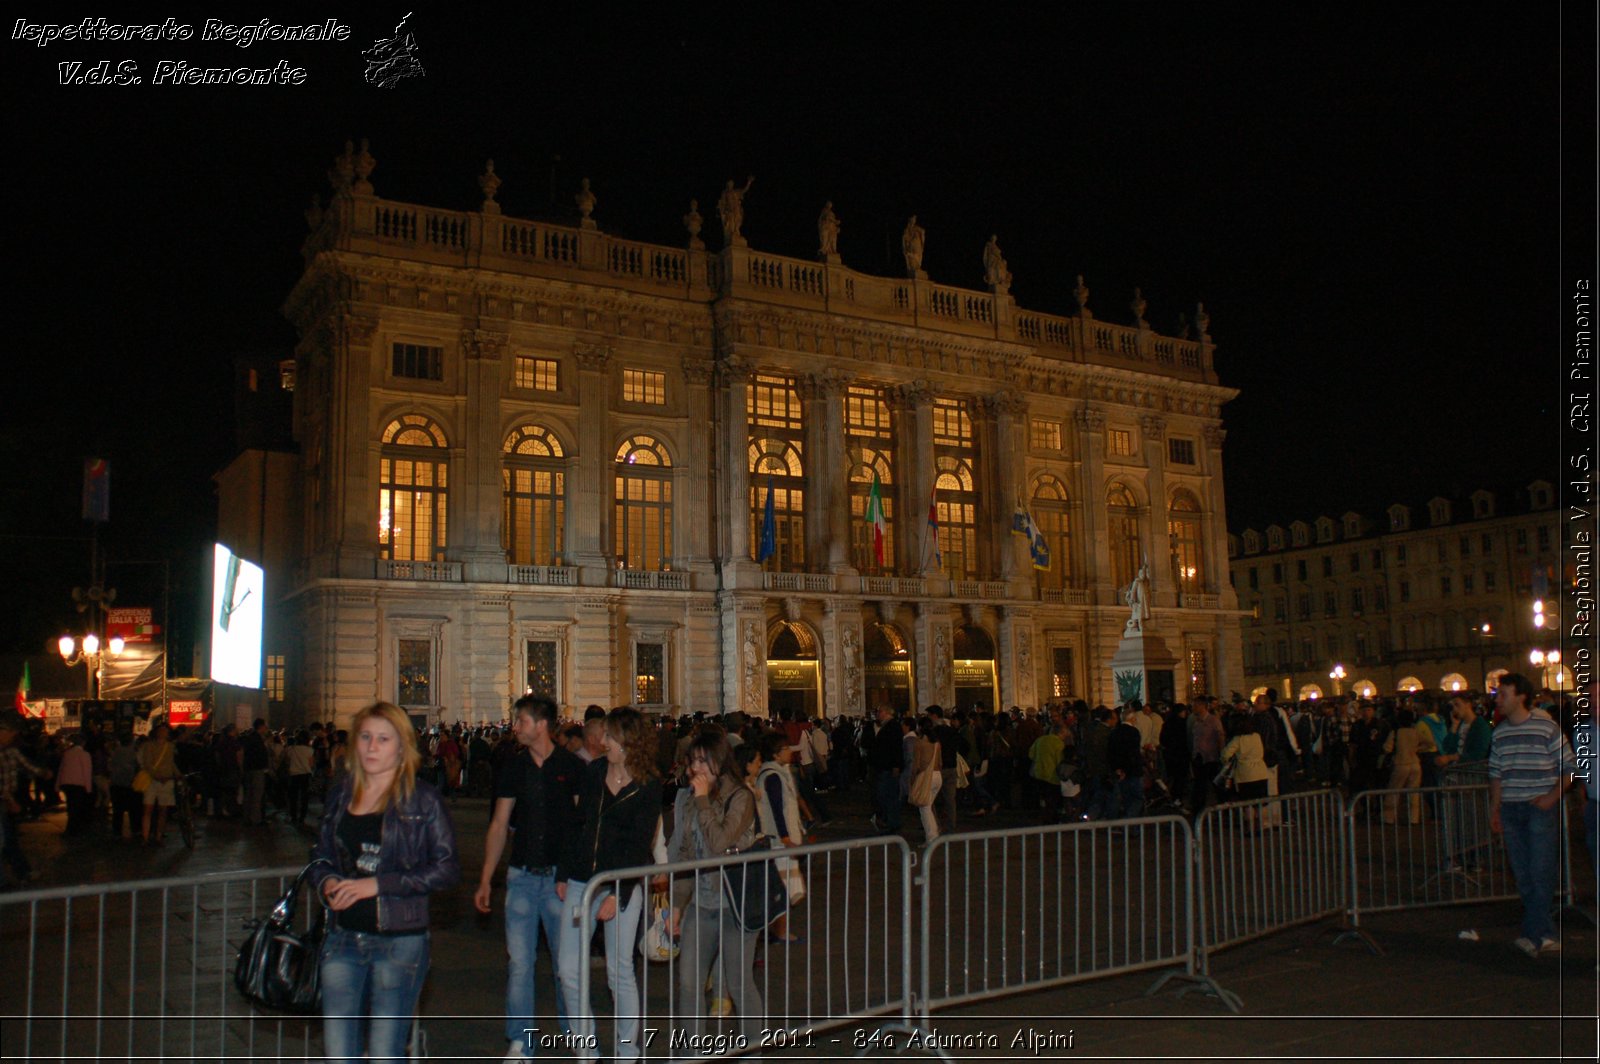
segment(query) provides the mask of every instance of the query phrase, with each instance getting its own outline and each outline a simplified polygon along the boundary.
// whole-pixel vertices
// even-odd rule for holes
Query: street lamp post
[[[1347,673],[1344,667],[1341,663],[1336,663],[1328,675],[1332,679],[1334,684],[1334,695],[1337,697],[1342,695],[1342,680],[1346,677]]]
[[[86,697],[93,699],[98,697],[104,662],[108,658],[117,658],[123,653],[125,642],[121,636],[112,636],[103,651],[98,635],[92,631],[84,635],[81,644],[70,634],[62,634],[57,644],[60,655],[69,668],[82,663],[87,669],[86,686]]]

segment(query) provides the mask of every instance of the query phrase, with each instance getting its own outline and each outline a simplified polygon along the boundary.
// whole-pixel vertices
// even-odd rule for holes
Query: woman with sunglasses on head
[[[362,1059],[403,1061],[417,1001],[429,967],[429,894],[454,886],[462,879],[452,822],[437,789],[416,777],[421,758],[414,729],[404,710],[382,701],[361,709],[352,720],[347,773],[330,788],[308,879],[333,914],[320,964],[326,1057],[331,1063]]]
[[[656,735],[637,710],[620,707],[609,712],[604,723],[604,756],[588,766],[580,793],[581,828],[571,840],[562,861],[556,891],[563,902],[558,974],[572,1017],[578,1057],[594,1059],[592,1003],[579,1000],[580,966],[588,963],[589,955],[579,927],[580,907],[587,882],[599,872],[650,864],[661,811],[661,783],[656,770]],[[616,1010],[613,1058],[636,1059],[640,1054],[640,1001],[633,948],[649,887],[637,878],[609,883],[593,898],[594,918],[603,927],[608,982]]]
[[[691,875],[675,876],[672,886],[673,924],[681,933],[681,954],[678,962],[676,1011],[692,1047],[702,1035],[706,1013],[703,997],[712,967],[720,962],[721,978],[715,982],[714,994],[731,998],[743,1033],[753,1045],[761,1036],[763,1004],[752,974],[758,931],[745,931],[726,901],[722,871],[714,868]],[[694,737],[686,751],[687,778],[676,799],[673,835],[667,850],[672,861],[704,859],[748,849],[757,837],[755,794],[743,779],[743,766],[738,765],[721,728],[707,729]]]

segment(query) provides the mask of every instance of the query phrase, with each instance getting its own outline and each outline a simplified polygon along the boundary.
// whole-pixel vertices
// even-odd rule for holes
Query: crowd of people
[[[275,733],[260,719],[241,735],[231,726],[173,736],[162,721],[137,740],[92,725],[47,737],[0,718],[0,786],[4,860],[16,882],[29,880],[15,825],[64,799],[68,834],[102,830],[159,844],[178,778],[190,780],[196,807],[255,826],[275,816],[302,826],[318,801],[313,880],[334,917],[323,959],[330,1059],[398,1053],[427,968],[427,895],[453,886],[462,876],[450,811],[452,796],[489,799],[492,810],[473,902],[492,914],[503,860],[507,1060],[532,1055],[536,1010],[534,957],[542,929],[555,956],[554,1015],[579,1051],[596,1048],[581,1011],[570,1007],[590,947],[577,939],[577,911],[590,878],[613,869],[739,853],[758,843],[780,849],[801,845],[830,818],[829,799],[862,787],[873,811],[862,834],[902,832],[905,808],[915,809],[923,841],[1002,812],[1042,823],[1129,818],[1160,811],[1196,817],[1212,803],[1250,800],[1315,787],[1404,792],[1455,780],[1489,781],[1492,828],[1502,834],[1526,912],[1518,948],[1533,956],[1560,950],[1550,923],[1560,798],[1579,765],[1572,750],[1593,754],[1593,723],[1577,705],[1512,674],[1493,695],[1408,693],[1389,699],[1337,698],[1280,705],[1273,693],[1155,705],[1057,702],[1037,711],[927,708],[914,716],[881,705],[869,716],[814,720],[796,714],[650,717],[632,708],[587,707],[582,720],[564,720],[550,700],[527,695],[513,705],[510,722],[417,730],[407,713],[384,702],[367,706],[345,730],[321,724]],[[636,888],[602,890],[592,899],[617,1014],[615,1056],[637,1056],[636,944],[648,913],[661,904],[679,951],[678,994],[691,1037],[706,1016],[732,1014],[747,1028],[764,1014],[752,970],[760,950],[800,943],[781,919],[751,931],[728,909],[720,875],[676,876],[669,897]],[[1380,813],[1386,823],[1416,823],[1428,814],[1419,794],[1386,793]],[[1586,783],[1585,832],[1594,853],[1600,824],[1594,773],[1578,773]],[[1282,826],[1282,808],[1268,803],[1250,810],[1254,831]]]

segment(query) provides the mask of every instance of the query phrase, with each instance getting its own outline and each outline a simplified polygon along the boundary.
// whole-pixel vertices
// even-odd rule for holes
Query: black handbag
[[[294,927],[299,893],[312,866],[308,864],[265,917],[246,921],[245,925],[251,932],[239,951],[235,964],[234,985],[252,1004],[270,1010],[312,1015],[320,1011],[320,955],[326,931],[326,906],[319,904],[315,922],[308,930],[297,932]]]
[[[724,902],[732,912],[739,927],[746,932],[762,930],[788,911],[789,894],[781,873],[775,866],[776,855],[771,851],[769,840],[762,838],[742,852],[768,851],[765,859],[723,867]],[[729,850],[731,855],[742,851]]]

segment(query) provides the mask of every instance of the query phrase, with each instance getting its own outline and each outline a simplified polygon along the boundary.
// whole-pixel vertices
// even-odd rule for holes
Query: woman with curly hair
[[[454,886],[462,879],[451,818],[437,790],[416,776],[421,759],[413,726],[404,710],[382,701],[359,710],[350,726],[356,736],[348,758],[348,773],[330,788],[308,878],[333,914],[320,960],[326,1058],[331,1061],[403,1059],[419,993],[429,969],[429,894]]]
[[[581,829],[570,840],[561,863],[556,891],[563,902],[558,974],[570,1011],[580,1057],[593,1057],[593,1003],[579,1000],[580,966],[588,963],[589,953],[579,925],[580,907],[587,882],[598,873],[649,864],[660,819],[662,785],[656,765],[656,734],[637,710],[619,707],[606,715],[604,727],[604,756],[589,764],[580,791]],[[616,1009],[614,1057],[620,1060],[639,1057],[641,1004],[634,964],[633,947],[648,894],[648,884],[639,878],[608,884],[593,897],[593,917],[603,925],[608,982]]]

